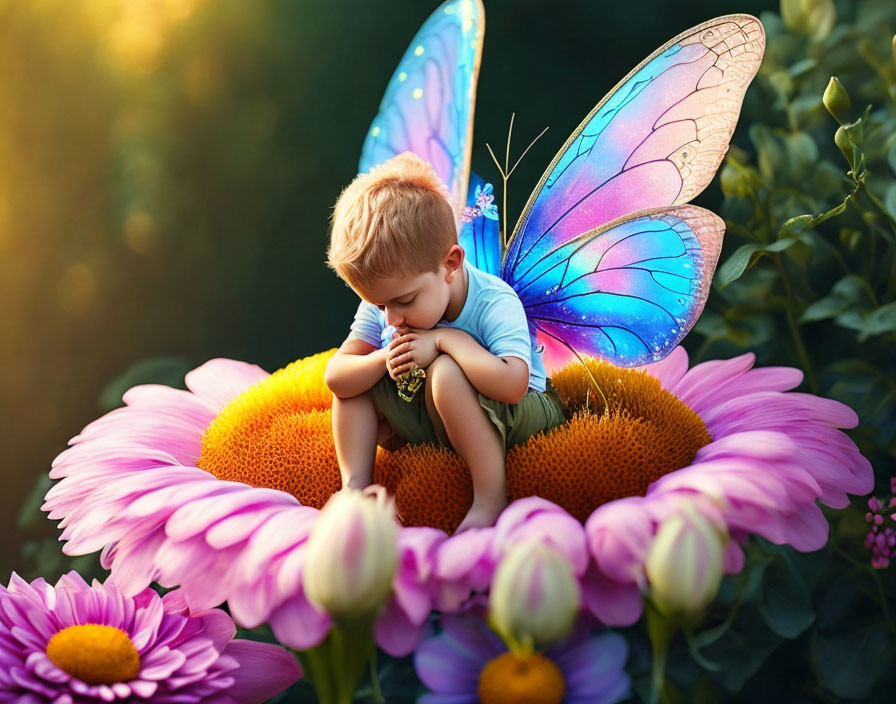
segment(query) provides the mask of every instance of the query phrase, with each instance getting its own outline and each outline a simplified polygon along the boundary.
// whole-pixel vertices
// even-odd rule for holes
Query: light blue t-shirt
[[[498,277],[481,271],[465,261],[464,266],[468,279],[468,289],[464,306],[459,316],[453,321],[442,320],[435,326],[461,329],[472,336],[479,345],[497,357],[516,357],[524,360],[530,369],[529,388],[544,392],[546,384],[546,375],[541,353],[536,346],[536,340],[531,336],[522,303],[512,288]],[[388,345],[394,332],[394,327],[387,325],[384,311],[363,300],[359,306],[352,324],[349,338],[355,338],[381,348]]]

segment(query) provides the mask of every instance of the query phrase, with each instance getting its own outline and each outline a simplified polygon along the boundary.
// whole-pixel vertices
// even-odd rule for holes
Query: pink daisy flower
[[[289,687],[302,675],[294,656],[276,645],[233,639],[236,628],[226,613],[215,609],[191,617],[182,612],[178,595],[174,591],[162,598],[150,588],[128,599],[110,582],[89,586],[76,572],[64,575],[53,588],[41,578],[29,584],[13,573],[8,588],[0,587],[0,698],[26,704],[150,700],[157,701],[241,703],[263,702]]]
[[[433,607],[456,611],[472,593],[487,590],[500,557],[515,541],[537,535],[562,550],[582,582],[587,606],[605,624],[632,624],[642,614],[641,588],[645,585],[644,560],[660,521],[688,498],[726,527],[734,539],[726,555],[726,570],[737,573],[743,562],[742,544],[752,533],[806,551],[820,548],[826,541],[828,527],[816,501],[838,508],[848,505],[847,493],[864,494],[872,489],[872,468],[840,428],[854,427],[857,416],[843,404],[805,394],[786,392],[800,384],[801,372],[787,368],[753,369],[753,354],[689,367],[681,347],[660,362],[640,371],[610,368],[613,374],[634,374],[618,386],[637,388],[635,406],[679,409],[669,420],[658,410],[654,424],[632,421],[633,408],[607,422],[592,415],[513,449],[508,458],[508,486],[519,496],[543,495],[514,502],[492,527],[449,537],[439,529],[406,527],[400,531],[401,561],[393,593],[376,625],[377,643],[392,655],[408,654],[425,634],[427,617]],[[103,549],[103,563],[126,593],[136,593],[152,582],[180,587],[191,610],[208,608],[227,600],[235,621],[250,628],[269,621],[280,642],[301,650],[321,642],[331,622],[306,601],[301,586],[306,541],[325,499],[340,486],[330,434],[329,395],[321,380],[327,354],[299,361],[272,376],[252,364],[215,359],[187,375],[188,392],[157,386],[135,387],[124,396],[126,405],[89,425],[56,460],[50,477],[62,480],[49,492],[44,509],[61,522],[66,553],[81,554]],[[586,451],[606,453],[601,433],[610,430],[644,455],[609,456],[610,476],[599,486]],[[646,457],[658,457],[688,433],[697,439],[690,454],[648,477],[641,476]],[[404,493],[437,503],[440,492],[420,491]],[[649,431],[635,446],[629,440],[632,430]],[[615,378],[606,387],[615,394]]]

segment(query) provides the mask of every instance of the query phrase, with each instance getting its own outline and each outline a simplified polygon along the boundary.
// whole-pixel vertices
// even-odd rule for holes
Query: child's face
[[[385,312],[387,324],[397,327],[411,327],[421,329],[431,329],[444,317],[450,301],[451,285],[460,274],[464,256],[460,246],[454,245],[443,260],[436,271],[404,276],[399,276],[377,279],[363,287],[352,287],[361,298],[377,306]]]

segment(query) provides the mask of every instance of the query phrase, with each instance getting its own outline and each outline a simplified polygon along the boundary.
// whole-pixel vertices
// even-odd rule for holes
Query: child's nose
[[[404,316],[397,313],[397,312],[390,310],[387,306],[386,311],[386,316],[387,324],[397,327],[404,324]]]

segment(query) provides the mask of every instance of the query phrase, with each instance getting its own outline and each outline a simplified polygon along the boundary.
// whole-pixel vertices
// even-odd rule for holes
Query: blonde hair
[[[376,166],[367,174],[360,174],[343,190],[334,207],[327,264],[347,283],[364,286],[377,279],[436,271],[448,249],[457,242],[457,223],[449,200],[450,194],[431,165],[410,152],[404,152]]]

